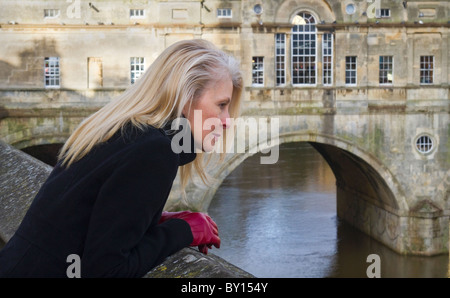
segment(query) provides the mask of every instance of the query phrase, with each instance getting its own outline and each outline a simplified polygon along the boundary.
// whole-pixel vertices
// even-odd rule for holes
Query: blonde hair
[[[242,89],[242,78],[237,60],[217,48],[211,43],[200,39],[177,42],[162,52],[145,73],[130,87],[119,96],[80,123],[63,146],[58,157],[61,162],[62,166],[68,167],[88,154],[93,147],[100,143],[105,142],[128,123],[140,129],[148,125],[158,128],[164,127],[168,122],[182,116],[182,109],[188,103],[199,98],[206,89],[212,84],[225,78],[231,78],[233,85],[232,99],[229,108],[229,112],[231,119],[237,117],[240,109],[240,100]],[[186,186],[194,168],[205,184],[207,180],[200,154],[194,161],[180,168],[180,176],[182,188]]]

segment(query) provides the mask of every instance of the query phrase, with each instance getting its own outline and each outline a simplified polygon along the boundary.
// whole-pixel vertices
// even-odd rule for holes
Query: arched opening
[[[447,269],[446,264],[441,258],[429,258],[425,260],[417,256],[403,256],[341,219],[338,213],[341,195],[346,203],[348,194],[364,201],[369,201],[392,210],[399,206],[390,187],[380,173],[365,160],[348,151],[333,145],[316,142],[301,141],[297,140],[280,144],[280,160],[275,165],[260,165],[260,153],[249,157],[238,166],[224,179],[209,206],[208,212],[218,224],[222,242],[221,249],[210,252],[218,255],[233,264],[259,277],[366,277],[367,259],[368,254],[379,254],[384,260],[389,259],[391,266],[383,266],[382,277],[444,277]],[[432,273],[427,268],[432,266],[437,269]],[[359,210],[364,216],[368,215],[367,210]]]
[[[24,148],[20,149],[24,152],[49,165],[51,166],[55,166],[57,162],[57,156],[60,150],[64,144],[62,143],[57,143],[53,144],[43,144],[31,146]]]
[[[374,204],[393,209],[395,210],[399,208],[394,195],[389,187],[379,173],[370,165],[362,159],[351,153],[331,145],[316,143],[310,143],[324,158],[330,166],[336,178],[338,191],[349,193],[349,195],[361,194],[366,199],[372,201]]]
[[[306,142],[290,142],[279,145],[279,158],[277,163],[261,165],[259,153],[249,157],[233,170],[222,183],[211,202],[208,212],[217,223],[222,241],[221,249],[211,251],[233,264],[259,277],[305,277],[314,267],[313,277],[327,276],[329,268],[333,267],[333,255],[336,250],[336,193],[335,178],[328,164],[314,148]],[[313,264],[320,258],[324,258],[324,262],[317,266]],[[307,256],[315,253],[314,257]],[[326,245],[322,245],[325,240]]]

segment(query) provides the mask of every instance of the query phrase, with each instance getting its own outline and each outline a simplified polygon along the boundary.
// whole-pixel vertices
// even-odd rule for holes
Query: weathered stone
[[[205,255],[192,248],[186,248],[167,258],[164,263],[156,267],[144,276],[147,278],[223,278],[237,278],[235,277],[252,278],[254,276],[233,265],[232,265],[214,254]]]
[[[0,142],[0,239],[6,243],[12,236],[19,225],[36,193],[51,171],[51,167],[1,141]]]

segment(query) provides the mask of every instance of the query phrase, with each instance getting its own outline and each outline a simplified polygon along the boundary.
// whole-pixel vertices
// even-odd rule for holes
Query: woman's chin
[[[215,147],[210,145],[207,145],[202,147],[202,151],[206,153],[209,153],[214,151]]]
[[[210,139],[212,140],[205,141],[203,142],[202,147],[202,151],[206,153],[209,153],[214,151],[215,150],[215,146],[216,144],[215,139]]]

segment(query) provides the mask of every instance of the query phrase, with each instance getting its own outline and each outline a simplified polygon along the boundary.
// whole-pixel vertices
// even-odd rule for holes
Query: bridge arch
[[[55,135],[43,135],[39,136],[33,136],[32,138],[22,139],[19,141],[10,144],[13,146],[18,149],[22,150],[27,148],[45,145],[60,144],[64,144],[69,136],[67,135],[53,136]]]
[[[361,231],[383,243],[395,251],[402,252],[410,248],[410,240],[403,235],[408,227],[407,218],[410,211],[402,189],[394,176],[382,162],[373,155],[358,146],[336,136],[305,130],[279,134],[279,144],[269,144],[274,146],[291,142],[308,142],[324,157],[335,175],[336,181],[336,187],[337,215]],[[187,191],[188,201],[188,208],[206,212],[209,206],[222,182],[233,170],[247,158],[255,153],[254,149],[259,148],[258,152],[267,152],[263,146],[268,144],[264,141],[249,147],[245,153],[231,154],[220,167],[215,166],[213,176],[216,180],[212,188],[188,187]],[[169,200],[169,209],[173,207]]]
[[[69,128],[64,128],[64,124],[61,124],[62,120],[55,118],[41,118],[43,119],[21,117],[17,119],[6,119],[5,126],[9,128],[4,135],[0,135],[0,139],[16,148],[51,166],[56,164],[56,157],[60,149],[66,141],[70,134]]]
[[[312,12],[319,20],[323,20],[330,23],[336,19],[335,13],[328,3],[324,0],[316,1],[292,0],[286,0],[278,6],[276,11],[274,15],[274,22],[279,23],[291,23],[293,18],[301,11],[305,11]]]
[[[337,187],[346,192],[352,191],[375,205],[399,216],[404,215],[408,212],[409,208],[407,204],[402,190],[392,173],[374,156],[355,145],[347,141],[334,136],[308,131],[300,131],[280,134],[278,145],[285,143],[296,142],[308,142],[322,155],[329,165],[335,175]],[[200,209],[206,210],[223,180],[240,164],[247,158],[255,153],[248,153],[259,151],[257,149],[265,148],[266,142],[262,142],[249,148],[246,153],[236,154],[227,159],[224,165],[218,168],[214,175],[216,181],[216,185],[204,194]]]

